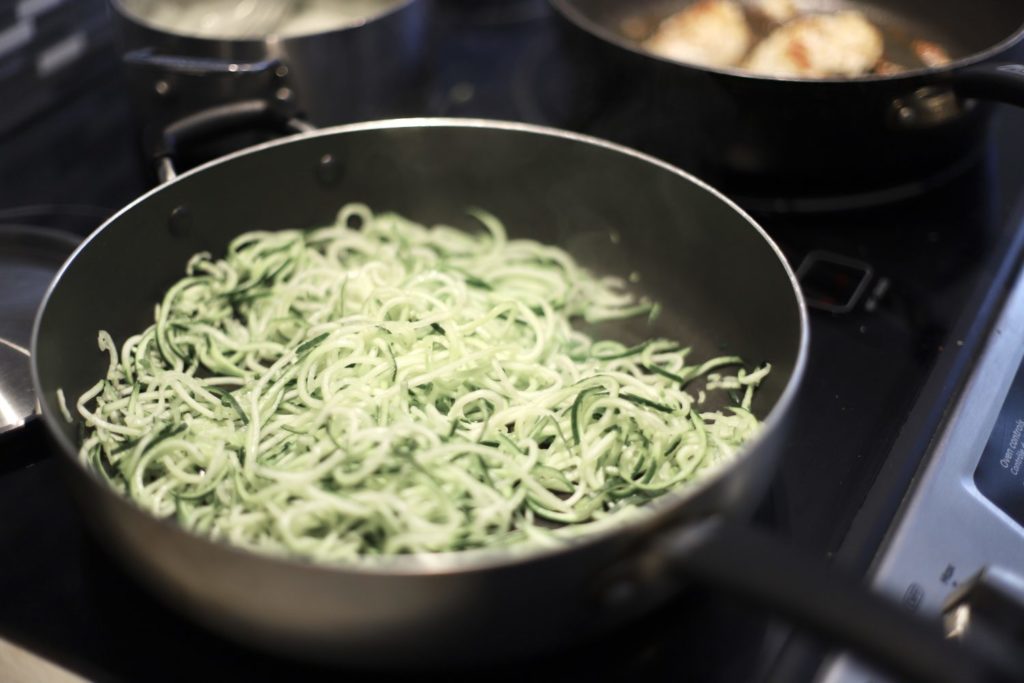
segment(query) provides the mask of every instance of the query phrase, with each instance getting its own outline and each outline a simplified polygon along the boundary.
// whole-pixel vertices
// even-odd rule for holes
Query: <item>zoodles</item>
[[[343,206],[335,225],[306,231],[250,232],[233,239],[224,258],[198,253],[156,307],[153,324],[118,347],[107,332],[98,332],[99,349],[110,357],[106,376],[81,396],[75,407],[85,426],[79,456],[117,489],[157,516],[175,518],[189,530],[251,549],[330,563],[400,553],[439,552],[518,544],[547,545],[619,521],[653,498],[703,476],[735,453],[760,425],[749,409],[753,393],[771,367],[748,370],[740,358],[728,356],[695,363],[676,341],[654,338],[635,346],[588,337],[573,322],[633,318],[642,326],[657,306],[630,293],[622,279],[592,275],[558,247],[507,237],[501,222],[483,211],[470,211],[485,229],[476,235],[446,226],[425,227],[392,213],[375,214],[363,204]],[[736,404],[721,410],[705,409],[705,394],[729,392]]]

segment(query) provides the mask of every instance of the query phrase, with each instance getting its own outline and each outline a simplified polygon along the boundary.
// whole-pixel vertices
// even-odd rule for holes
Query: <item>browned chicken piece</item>
[[[752,35],[742,8],[732,0],[702,0],[662,21],[655,33],[642,44],[653,53],[672,59],[711,67],[733,66],[739,63],[750,47]]]
[[[774,24],[782,24],[796,17],[798,12],[793,0],[747,0],[746,6],[749,12],[761,19]]]
[[[650,28],[647,20],[637,16],[631,16],[623,19],[620,23],[620,30],[623,36],[633,41],[640,42],[644,40],[650,32]]]
[[[644,39],[651,34],[656,25],[653,19],[640,16],[627,16],[618,25],[618,29],[625,36],[631,40],[638,43],[643,42]]]
[[[915,40],[910,43],[912,49],[925,67],[938,67],[947,65],[952,61],[947,51],[939,45],[933,42],[922,40]]]
[[[815,78],[835,76],[854,77],[868,73],[882,57],[884,46],[883,35],[858,11],[845,11],[833,14],[805,15],[788,22],[774,31],[754,48],[743,66],[756,73],[770,75]]]
[[[882,59],[874,66],[873,73],[880,75],[895,75],[907,71],[907,68],[899,64],[883,59]]]

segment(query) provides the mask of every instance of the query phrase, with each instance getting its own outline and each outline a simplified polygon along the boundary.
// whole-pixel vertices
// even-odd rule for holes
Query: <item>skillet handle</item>
[[[172,160],[182,147],[204,138],[233,131],[259,127],[275,129],[287,134],[301,133],[316,129],[313,125],[293,115],[285,103],[274,100],[252,99],[214,106],[188,115],[169,124],[161,131],[155,146],[155,156],[159,181],[165,183],[177,176]]]
[[[859,582],[811,556],[798,552],[765,532],[724,519],[712,518],[665,535],[652,554],[642,561],[640,582],[664,578],[694,581],[722,591],[768,611],[833,642],[849,648],[903,680],[937,683],[984,683],[1024,680],[1019,661],[983,662],[972,653],[945,640],[940,624],[923,620],[864,588]]]
[[[995,101],[1024,107],[1024,65],[1004,63],[1002,64],[984,64],[972,66],[950,72],[949,81],[957,95],[963,98],[971,98]]]

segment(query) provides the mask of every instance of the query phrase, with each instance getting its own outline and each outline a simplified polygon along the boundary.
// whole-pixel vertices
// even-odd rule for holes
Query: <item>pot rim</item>
[[[270,34],[262,37],[244,36],[212,36],[196,34],[168,28],[152,22],[147,18],[140,15],[128,7],[125,0],[109,0],[110,6],[123,19],[151,31],[181,39],[214,43],[264,44],[311,38],[358,29],[378,22],[397,14],[422,0],[398,0],[378,11],[362,18],[334,25],[330,28],[319,31],[284,35]]]

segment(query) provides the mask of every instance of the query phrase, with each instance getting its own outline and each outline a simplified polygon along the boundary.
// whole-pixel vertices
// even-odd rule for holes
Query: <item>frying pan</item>
[[[550,0],[574,49],[578,79],[610,89],[603,102],[627,101],[642,114],[644,126],[625,125],[601,134],[673,161],[760,209],[786,202],[793,208],[807,206],[876,203],[920,192],[968,167],[983,150],[990,109],[983,99],[1024,104],[1024,66],[1007,62],[1024,57],[1024,3],[1002,0],[793,0],[800,11],[827,12],[857,8],[884,32],[888,59],[905,59],[911,39],[931,40],[945,47],[954,61],[944,67],[912,69],[901,74],[852,78],[803,79],[757,75],[734,68],[713,68],[666,59],[647,52],[623,34],[623,20],[634,17],[656,21],[698,0]]]
[[[908,678],[939,681],[982,680],[978,668],[940,640],[937,631],[759,535],[741,523],[757,503],[783,450],[787,416],[806,364],[807,316],[793,273],[764,231],[725,197],[690,175],[642,154],[592,138],[528,125],[470,120],[420,119],[351,125],[296,135],[230,155],[177,177],[136,200],[95,231],[63,266],[38,314],[32,342],[33,379],[47,429],[55,440],[85,519],[136,574],[177,608],[233,638],[291,653],[373,668],[421,668],[526,656],[613,626],[656,606],[688,579],[712,581],[860,647]],[[324,566],[252,553],[194,535],[168,520],[155,518],[112,490],[76,458],[79,425],[66,423],[57,408],[56,390],[77,397],[104,372],[104,356],[95,349],[97,329],[106,329],[119,341],[151,321],[153,301],[180,276],[191,253],[220,253],[239,232],[328,224],[341,204],[357,200],[429,222],[469,226],[463,208],[482,205],[505,220],[510,234],[564,246],[586,266],[603,273],[642,272],[645,291],[665,304],[658,333],[692,342],[696,353],[726,352],[773,362],[773,370],[752,408],[765,422],[759,436],[730,464],[691,487],[666,495],[635,521],[557,549],[482,551],[391,558],[382,564]]]

